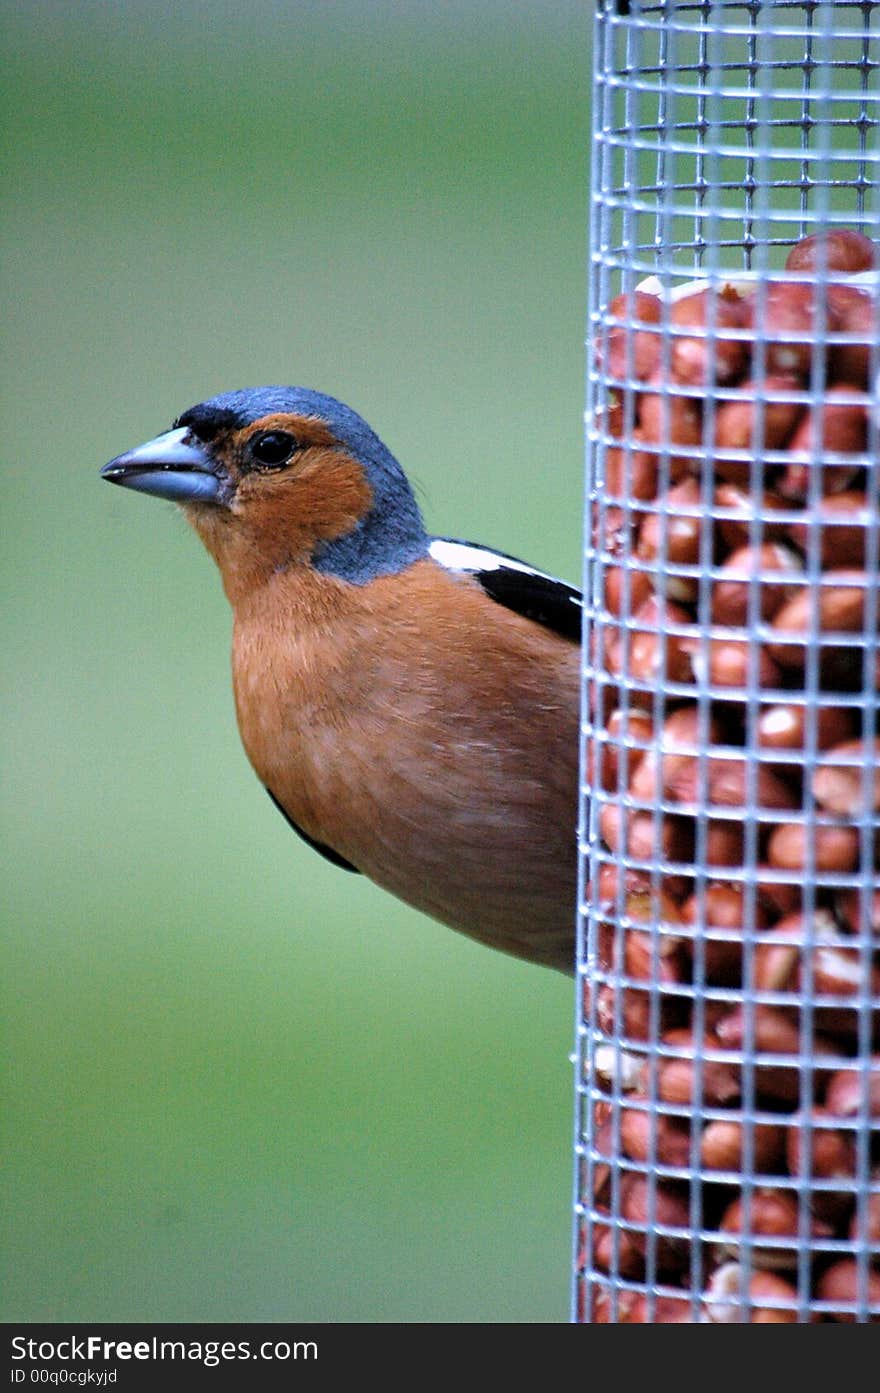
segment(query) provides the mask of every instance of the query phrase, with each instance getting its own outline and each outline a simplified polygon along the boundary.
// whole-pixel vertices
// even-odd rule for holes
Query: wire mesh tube
[[[880,95],[880,3],[633,3],[626,14],[601,3],[596,21],[587,450],[586,599],[574,1319],[596,1322],[848,1322],[880,1319],[880,623]]]

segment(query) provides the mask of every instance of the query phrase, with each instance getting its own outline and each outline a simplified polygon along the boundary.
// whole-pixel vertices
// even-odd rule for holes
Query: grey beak
[[[101,477],[125,487],[179,503],[198,501],[216,503],[223,502],[223,480],[203,445],[192,438],[187,428],[178,428],[165,433],[113,459],[101,471]]]

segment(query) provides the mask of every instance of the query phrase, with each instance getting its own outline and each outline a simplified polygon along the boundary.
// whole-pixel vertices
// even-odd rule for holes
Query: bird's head
[[[108,481],[179,503],[217,561],[229,590],[251,583],[263,575],[305,565],[357,585],[400,570],[427,553],[428,539],[410,485],[394,457],[358,414],[334,398],[302,388],[266,387],[222,394],[183,411],[170,431],[113,459],[101,472]]]

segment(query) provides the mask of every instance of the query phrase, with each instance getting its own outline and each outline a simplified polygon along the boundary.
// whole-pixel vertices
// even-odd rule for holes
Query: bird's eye
[[[273,469],[282,467],[289,459],[296,448],[296,442],[290,434],[280,431],[270,431],[259,435],[251,442],[250,451],[257,465],[263,468]]]

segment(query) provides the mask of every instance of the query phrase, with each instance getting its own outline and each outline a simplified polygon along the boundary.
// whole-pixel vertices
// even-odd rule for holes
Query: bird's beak
[[[102,477],[119,485],[179,503],[196,502],[222,503],[224,480],[203,445],[193,438],[185,427],[169,431],[113,459],[101,471]]]

